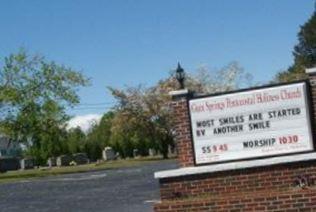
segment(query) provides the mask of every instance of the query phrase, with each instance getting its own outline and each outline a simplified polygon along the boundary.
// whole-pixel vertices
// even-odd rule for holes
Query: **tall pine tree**
[[[301,26],[300,30],[298,34],[298,44],[294,48],[293,54],[294,58],[294,64],[285,71],[277,74],[277,80],[281,82],[285,82],[302,79],[306,78],[305,69],[313,67],[316,65],[316,12],[315,10],[310,19],[302,26]]]

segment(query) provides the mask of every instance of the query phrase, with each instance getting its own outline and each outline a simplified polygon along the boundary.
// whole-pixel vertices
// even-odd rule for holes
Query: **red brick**
[[[302,189],[294,186],[294,182],[297,176],[304,175],[316,177],[316,161],[310,161],[308,162],[301,162],[240,170],[233,170],[216,173],[201,174],[192,176],[177,177],[165,180],[160,180],[160,185],[161,203],[155,204],[154,209],[157,212],[192,211],[281,211],[287,212],[306,211],[316,211],[316,186],[312,186]],[[180,167],[187,167],[194,166],[188,107],[186,99],[172,102],[176,135],[176,145]],[[314,115],[316,121],[316,86],[313,86],[312,90]],[[311,77],[316,81],[316,76]]]

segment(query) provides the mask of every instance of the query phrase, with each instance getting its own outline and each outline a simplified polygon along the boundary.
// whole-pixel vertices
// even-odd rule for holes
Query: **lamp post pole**
[[[184,70],[181,66],[179,62],[176,70],[176,78],[180,86],[180,89],[184,89],[184,86],[185,74]]]

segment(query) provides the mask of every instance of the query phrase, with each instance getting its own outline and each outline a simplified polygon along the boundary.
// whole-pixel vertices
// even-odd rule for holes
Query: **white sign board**
[[[303,82],[293,84],[264,88],[220,95],[193,99],[189,101],[190,112],[195,160],[196,164],[203,164],[226,161],[293,153],[308,151],[313,150],[313,143],[309,113],[309,106],[307,98],[306,84]]]

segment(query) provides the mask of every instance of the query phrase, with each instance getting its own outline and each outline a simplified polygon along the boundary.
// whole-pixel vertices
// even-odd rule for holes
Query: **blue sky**
[[[186,71],[193,72],[202,65],[206,65],[212,69],[222,67],[233,61],[238,61],[245,70],[254,76],[255,81],[264,82],[270,81],[277,72],[288,67],[292,62],[292,50],[297,41],[297,34],[300,25],[304,24],[311,15],[314,9],[314,1],[310,0],[158,0],[58,0],[51,1],[44,0],[0,0],[0,59],[16,51],[22,47],[32,53],[38,53],[43,55],[47,58],[81,71],[92,80],[92,87],[81,89],[79,93],[83,104],[110,103],[105,105],[99,105],[94,109],[88,109],[86,105],[79,109],[68,111],[73,115],[101,113],[115,101],[106,90],[106,86],[112,86],[121,88],[125,85],[136,85],[140,83],[150,86],[159,80],[168,76],[170,70],[176,67],[179,60]]]

